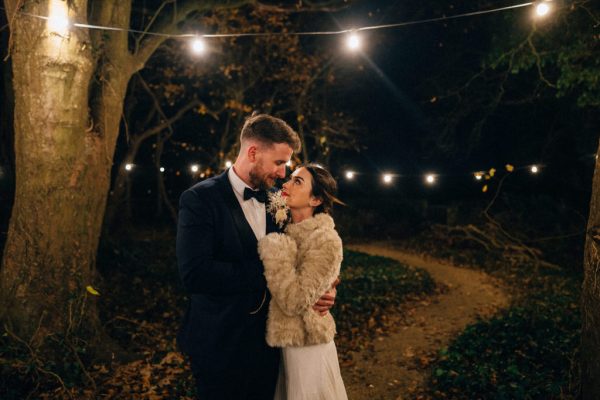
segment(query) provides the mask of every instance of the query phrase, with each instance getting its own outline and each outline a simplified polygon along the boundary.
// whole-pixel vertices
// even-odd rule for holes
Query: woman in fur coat
[[[330,289],[339,275],[342,258],[342,242],[334,227],[334,222],[329,213],[334,202],[339,202],[335,197],[337,186],[331,174],[320,166],[310,164],[297,169],[283,186],[282,194],[290,211],[291,219],[285,230],[285,234],[273,233],[266,236],[259,243],[259,253],[264,265],[267,284],[272,296],[267,324],[266,340],[270,346],[282,348],[282,361],[275,399],[300,400],[346,400],[347,396],[341,375],[335,345],[333,339],[336,332],[335,323],[331,314],[320,315],[312,307],[324,292]]]

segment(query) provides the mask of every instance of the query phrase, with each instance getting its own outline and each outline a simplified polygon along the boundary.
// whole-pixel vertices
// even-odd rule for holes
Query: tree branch
[[[136,70],[142,69],[150,57],[163,42],[168,39],[168,35],[172,35],[181,33],[178,26],[183,22],[192,14],[217,9],[237,8],[244,5],[253,4],[255,0],[213,0],[200,2],[196,0],[187,0],[177,3],[177,7],[168,12],[161,14],[156,21],[157,31],[164,36],[150,36],[143,40],[143,38],[137,39],[140,43],[139,48],[133,56]]]
[[[260,2],[256,2],[256,8],[260,11],[287,13],[316,12],[335,12],[340,11],[349,7],[349,3],[338,0],[331,0],[322,2],[305,0],[304,1],[300,0],[294,5],[286,7],[278,5],[267,4]]]

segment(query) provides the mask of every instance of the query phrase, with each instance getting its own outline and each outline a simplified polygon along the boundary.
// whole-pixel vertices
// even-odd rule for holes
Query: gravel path
[[[391,335],[378,338],[373,346],[353,355],[354,364],[342,367],[342,372],[350,400],[409,399],[416,398],[429,374],[428,366],[440,349],[448,345],[453,338],[479,317],[487,319],[499,310],[508,306],[510,297],[497,281],[483,272],[464,268],[459,268],[440,261],[409,253],[397,248],[391,242],[363,245],[352,245],[348,248],[370,254],[388,257],[407,265],[421,268],[428,271],[438,286],[445,288],[440,293],[426,299],[406,305],[406,314],[399,319]]]

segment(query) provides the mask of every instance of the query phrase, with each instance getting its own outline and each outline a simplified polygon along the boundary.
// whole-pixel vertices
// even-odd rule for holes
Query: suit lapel
[[[230,211],[244,250],[245,256],[249,256],[257,252],[257,240],[255,235],[246,219],[242,209],[230,183],[226,172],[219,177],[220,183],[219,187],[225,203]]]

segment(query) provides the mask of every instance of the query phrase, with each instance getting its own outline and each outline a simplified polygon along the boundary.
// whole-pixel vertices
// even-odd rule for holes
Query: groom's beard
[[[249,175],[250,182],[254,189],[267,190],[271,189],[275,183],[276,178],[272,178],[267,174],[262,172],[262,163],[258,163],[250,170]]]

